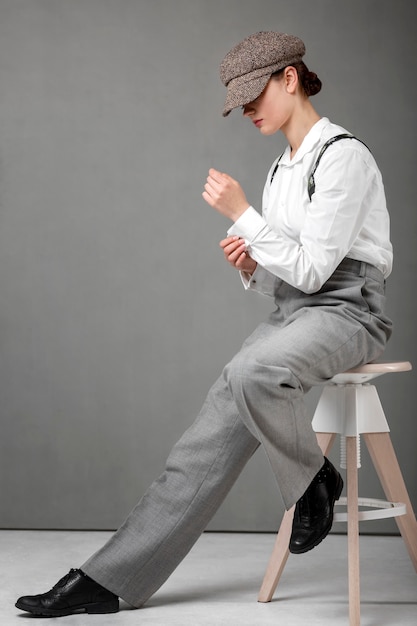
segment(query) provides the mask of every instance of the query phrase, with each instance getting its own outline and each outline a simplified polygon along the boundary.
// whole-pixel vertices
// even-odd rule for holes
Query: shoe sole
[[[344,483],[342,478],[339,473],[338,482],[336,487],[335,496],[332,502],[332,512],[330,520],[328,526],[324,530],[322,534],[311,544],[299,550],[290,549],[291,554],[303,554],[311,550],[316,547],[326,538],[330,531],[333,523],[333,511],[335,503],[340,497],[343,489]]]
[[[23,603],[19,602],[16,602],[15,606],[19,609],[40,617],[58,617],[65,616],[84,611],[89,614],[98,614],[115,613],[119,611],[119,603],[117,599],[117,604],[114,602],[102,603],[84,604],[66,609],[38,609],[33,607],[29,607]]]

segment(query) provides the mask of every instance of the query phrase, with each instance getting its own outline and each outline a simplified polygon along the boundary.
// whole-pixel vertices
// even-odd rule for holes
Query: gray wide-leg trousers
[[[339,372],[376,358],[383,350],[391,331],[391,323],[384,313],[384,280],[380,272],[366,263],[345,259],[319,293],[307,295],[277,279],[276,296],[277,310],[251,335],[211,389],[197,419],[170,452],[164,472],[151,486],[120,528],[103,547],[80,568],[89,576],[133,606],[140,607],[166,580],[189,551],[221,504],[245,465],[260,444],[265,450],[285,504],[288,509],[300,498],[324,462],[305,408],[304,395],[314,385],[321,384]]]

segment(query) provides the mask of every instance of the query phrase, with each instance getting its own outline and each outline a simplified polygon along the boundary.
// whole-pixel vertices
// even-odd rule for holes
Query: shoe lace
[[[53,589],[60,587],[65,586],[67,582],[72,575],[78,571],[72,567],[69,572],[64,576],[54,585]]]

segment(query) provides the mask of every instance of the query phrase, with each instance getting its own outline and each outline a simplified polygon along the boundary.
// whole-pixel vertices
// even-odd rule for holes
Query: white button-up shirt
[[[292,159],[289,146],[285,149],[271,185],[270,180],[278,159],[271,166],[263,192],[262,216],[252,207],[248,208],[228,231],[228,235],[237,235],[245,239],[249,254],[259,264],[252,276],[241,273],[244,286],[272,296],[277,277],[306,293],[318,291],[345,257],[367,262],[379,268],[386,278],[392,270],[392,248],[389,237],[389,218],[381,174],[371,153],[362,143],[354,139],[342,139],[329,146],[324,153],[315,173],[315,192],[310,200],[308,194],[308,180],[322,146],[329,138],[348,131],[322,117],[310,130]]]

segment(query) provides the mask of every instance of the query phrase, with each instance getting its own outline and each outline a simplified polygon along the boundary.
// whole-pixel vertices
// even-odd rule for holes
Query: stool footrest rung
[[[381,519],[400,516],[406,514],[406,504],[399,502],[392,502],[371,498],[358,498],[358,507],[370,507],[375,510],[366,510],[357,512],[359,521]],[[334,514],[333,522],[347,522],[348,518],[348,511],[344,512],[338,512]],[[347,506],[347,498],[341,497],[335,504],[339,506]]]

